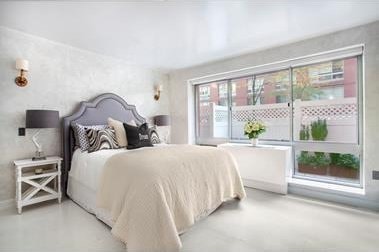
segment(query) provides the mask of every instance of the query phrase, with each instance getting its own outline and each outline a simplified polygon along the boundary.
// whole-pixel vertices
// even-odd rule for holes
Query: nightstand
[[[30,159],[18,160],[14,161],[16,176],[16,200],[18,213],[21,214],[23,206],[25,206],[53,199],[58,199],[59,204],[61,201],[61,165],[62,157],[53,156],[52,157],[48,157],[44,160],[33,161]],[[43,170],[42,174],[35,174],[34,169],[36,168],[42,168]]]

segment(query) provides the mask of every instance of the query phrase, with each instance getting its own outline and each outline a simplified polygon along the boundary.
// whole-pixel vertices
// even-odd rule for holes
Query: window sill
[[[288,178],[288,181],[289,185],[294,185],[306,187],[310,187],[324,190],[328,191],[339,192],[343,193],[361,195],[365,195],[365,191],[363,188],[359,188],[341,185],[332,184],[320,182],[301,179],[293,178]]]

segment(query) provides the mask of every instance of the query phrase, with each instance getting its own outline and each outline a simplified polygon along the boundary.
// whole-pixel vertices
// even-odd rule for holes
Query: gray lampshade
[[[168,115],[158,115],[154,117],[154,124],[158,126],[169,126],[170,124],[170,116]]]
[[[59,113],[58,111],[50,110],[26,110],[26,128],[59,128]]]

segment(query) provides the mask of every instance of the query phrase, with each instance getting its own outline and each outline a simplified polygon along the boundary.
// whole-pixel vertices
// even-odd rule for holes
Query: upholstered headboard
[[[68,177],[68,173],[70,169],[72,156],[74,151],[74,134],[71,125],[73,123],[78,123],[84,125],[94,125],[107,124],[107,119],[110,117],[120,121],[127,122],[134,119],[138,125],[146,122],[145,118],[138,114],[134,105],[130,105],[119,96],[111,93],[106,93],[99,96],[88,102],[82,101],[78,110],[71,115],[63,118],[63,148],[64,160],[62,172],[62,191],[66,192]]]

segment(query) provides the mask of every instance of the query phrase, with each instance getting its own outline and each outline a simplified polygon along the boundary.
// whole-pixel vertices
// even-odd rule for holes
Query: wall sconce
[[[28,83],[28,81],[25,76],[25,71],[26,73],[29,69],[29,63],[27,60],[21,59],[17,59],[16,62],[16,69],[19,70],[20,70],[20,76],[19,76],[15,78],[15,82],[19,87],[23,87],[27,85]]]
[[[160,95],[163,89],[163,85],[156,85],[155,88],[155,92],[156,92],[154,96],[154,98],[157,102],[160,98]]]

